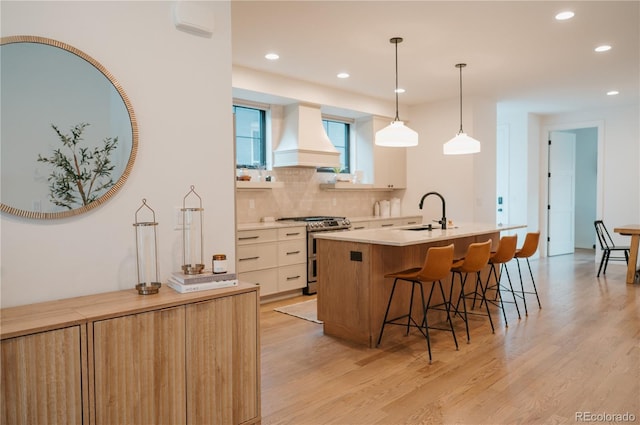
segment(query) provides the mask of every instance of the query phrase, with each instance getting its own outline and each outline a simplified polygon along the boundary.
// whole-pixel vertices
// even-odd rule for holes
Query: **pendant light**
[[[418,143],[418,133],[404,125],[404,122],[399,120],[398,105],[398,53],[397,55],[398,43],[402,42],[404,38],[398,37],[393,37],[389,41],[395,45],[395,76],[396,74],[395,87],[396,113],[394,121],[388,126],[376,132],[375,137],[375,144],[380,146],[395,147],[403,147],[416,146]]]
[[[463,63],[459,63],[454,66],[460,70],[460,128],[457,135],[443,145],[443,154],[448,155],[471,154],[480,152],[481,149],[480,142],[467,135],[463,130],[462,123],[462,69],[467,65]]]

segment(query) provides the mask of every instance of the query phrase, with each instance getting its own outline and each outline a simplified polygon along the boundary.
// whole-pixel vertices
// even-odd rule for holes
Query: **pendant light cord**
[[[399,113],[398,88],[398,43],[401,43],[404,39],[400,37],[394,37],[390,39],[391,43],[395,44],[395,90],[396,112],[394,122],[400,121],[399,117]]]
[[[398,39],[396,38],[394,42],[395,44],[395,92],[396,110],[395,121],[399,121],[399,117],[398,98],[398,43],[403,40],[402,39]]]
[[[463,111],[462,98],[462,68],[466,66],[466,64],[456,64],[456,67],[458,67],[460,71],[460,79],[459,83],[460,87],[459,93],[460,99],[460,125],[459,134],[463,133],[463,123],[462,125],[463,119],[462,115]]]

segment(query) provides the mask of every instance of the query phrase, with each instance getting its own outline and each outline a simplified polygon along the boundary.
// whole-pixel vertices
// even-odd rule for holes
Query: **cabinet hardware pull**
[[[256,260],[260,258],[259,256],[253,256],[255,257],[240,258],[239,261]]]
[[[287,277],[287,280],[295,280],[300,278],[302,276],[299,275],[295,276]]]
[[[296,250],[298,251],[287,252],[286,255],[292,255],[299,254],[300,252],[300,250]]]
[[[248,237],[239,237],[239,240],[246,240],[257,239],[260,237],[258,236],[250,236]]]
[[[366,228],[363,226],[359,226],[361,227],[354,227],[354,230],[358,230]]]
[[[381,227],[391,227],[394,225],[392,224],[382,224]]]
[[[287,233],[286,236],[295,236],[300,234],[300,232],[297,232],[293,233]]]

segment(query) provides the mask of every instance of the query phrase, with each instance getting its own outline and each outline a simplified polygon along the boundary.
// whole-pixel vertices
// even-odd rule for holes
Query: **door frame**
[[[596,213],[597,217],[602,217],[604,209],[603,200],[604,135],[604,121],[600,120],[598,121],[592,121],[570,122],[546,126],[544,126],[541,133],[539,157],[540,159],[540,180],[539,182],[540,194],[539,215],[540,219],[540,229],[542,241],[539,246],[541,256],[547,257],[548,223],[547,207],[549,198],[548,187],[548,182],[549,164],[547,152],[550,133],[556,131],[563,131],[587,128],[597,128],[597,174],[596,178],[597,182],[596,193]],[[594,259],[596,262],[597,254]]]

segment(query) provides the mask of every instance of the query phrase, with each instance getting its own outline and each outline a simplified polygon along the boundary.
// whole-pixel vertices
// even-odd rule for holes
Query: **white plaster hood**
[[[319,105],[297,103],[284,106],[284,117],[282,137],[279,144],[274,152],[274,167],[340,167],[339,154],[329,139],[323,127],[321,111]]]

